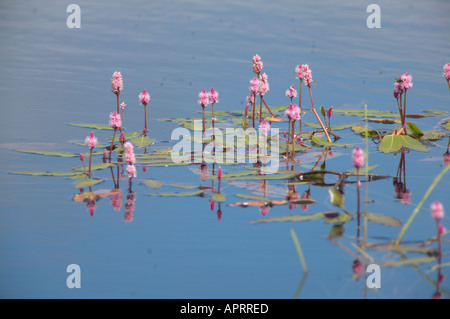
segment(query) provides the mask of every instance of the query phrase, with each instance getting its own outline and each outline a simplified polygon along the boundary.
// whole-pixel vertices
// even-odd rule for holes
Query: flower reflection
[[[399,165],[398,166],[396,177],[393,178],[394,194],[394,195],[396,199],[400,199],[402,203],[406,205],[410,204],[411,200],[411,192],[406,186],[406,166],[405,159],[406,159],[404,150],[402,150],[400,161]]]
[[[96,201],[91,199],[92,200],[88,200],[86,206],[87,210],[91,216],[93,216],[96,209],[97,208]]]
[[[260,213],[261,211],[262,216],[266,216],[269,212],[270,211],[270,207],[267,205],[262,206],[260,208]]]
[[[219,203],[219,207],[217,213],[218,222],[219,221],[221,221],[222,216],[221,203]]]
[[[127,196],[127,200],[125,206],[125,210],[124,221],[128,223],[129,222],[133,221],[134,213],[135,209],[135,205],[136,197],[133,193],[130,192]]]
[[[359,280],[364,271],[364,266],[362,262],[357,259],[353,261],[352,268],[353,277],[356,281],[360,281]]]
[[[311,199],[311,197],[310,188],[303,193],[301,198],[304,199]],[[309,205],[301,205],[301,210],[305,212],[309,211],[308,210]]]
[[[121,190],[120,189],[116,189],[112,191],[113,193],[110,200],[111,204],[116,212],[120,211],[122,207],[123,199],[123,195]]]

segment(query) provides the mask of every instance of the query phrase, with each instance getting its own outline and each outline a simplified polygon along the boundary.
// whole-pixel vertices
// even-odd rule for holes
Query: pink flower
[[[90,136],[88,136],[85,140],[86,145],[92,150],[96,145],[98,141],[96,137],[95,138],[94,134],[92,130]]]
[[[327,110],[327,114],[328,118],[331,118],[333,106],[332,106]]]
[[[260,56],[257,54],[253,57],[252,62],[252,66],[254,73],[258,74],[262,71],[263,67],[263,62],[261,60]]]
[[[264,119],[260,127],[260,131],[264,136],[268,136],[268,134],[270,130],[270,124]]]
[[[311,197],[310,190],[306,190],[302,195],[301,199],[311,199]],[[305,204],[303,205],[301,205],[301,207],[302,211],[306,212],[308,210],[309,206],[310,205]]]
[[[255,77],[251,80],[250,81],[250,89],[249,87],[250,92],[254,95],[258,94],[259,86],[259,79]]]
[[[121,207],[122,207],[123,197],[122,191],[119,189],[117,189],[111,197],[110,201],[112,206],[115,211],[120,211]]]
[[[123,88],[123,81],[122,76],[120,72],[114,72],[111,84],[112,88],[112,92],[118,95]]]
[[[270,207],[268,206],[262,206],[260,207],[260,211],[262,215],[262,216],[266,216],[270,210]]]
[[[122,125],[121,117],[120,114],[115,111],[114,112],[110,114],[110,118],[109,123],[110,127],[116,130],[117,129],[119,129]]]
[[[450,63],[448,63],[443,66],[444,71],[443,76],[448,80],[450,80]]]
[[[364,153],[360,147],[358,145],[354,151],[353,149],[352,158],[353,164],[355,168],[361,168],[364,164]]]
[[[443,154],[444,164],[446,166],[448,166],[450,163],[450,153],[447,152]]]
[[[218,93],[213,89],[215,88],[212,88],[209,94],[209,98],[212,104],[213,103],[218,103]]]
[[[222,212],[220,207],[220,203],[219,205],[219,208],[217,212],[217,215],[218,221],[221,221],[222,216]]]
[[[103,154],[103,159],[106,159],[107,157],[107,151],[108,150],[104,149]]]
[[[441,233],[441,235],[445,233],[446,232],[446,228],[441,224],[439,224],[438,231],[440,235]]]
[[[258,94],[262,96],[266,94],[269,90],[269,86],[268,81],[267,82],[268,77],[266,73],[264,73],[263,75],[262,73],[259,83],[258,90]]]
[[[412,87],[413,85],[412,80],[412,76],[410,75],[407,72],[400,77],[400,78],[402,81],[403,88],[406,90]]]
[[[132,164],[128,164],[127,167],[127,172],[128,176],[130,179],[137,176],[136,169],[136,167]]]
[[[432,212],[431,214],[433,219],[434,219],[437,221],[441,220],[444,216],[444,210],[443,206],[440,202],[436,200],[431,206],[431,210]]]
[[[147,93],[145,89],[139,94],[139,99],[141,104],[143,105],[147,105],[148,104],[150,99],[150,95]]]
[[[206,107],[209,103],[209,94],[205,91],[207,90],[204,90],[198,94],[199,98],[198,102],[202,107]]]
[[[84,156],[81,152],[79,156],[81,161],[83,162],[84,160]]]
[[[285,94],[288,98],[292,98],[291,99],[296,97],[297,96],[297,92],[294,87],[294,85],[291,85],[289,89],[287,90],[286,90]]]
[[[312,73],[307,64],[303,64],[305,65],[298,65],[295,69],[296,74],[297,78],[298,78],[304,81],[307,86],[310,86],[312,81]]]
[[[249,103],[253,103],[254,101],[254,96],[255,95],[251,94],[247,97],[247,102]]]
[[[122,102],[120,105],[120,106],[123,111],[126,106],[125,102]]]
[[[134,148],[131,142],[127,142],[124,144],[125,154],[125,161],[126,161],[128,165],[133,165],[135,162],[136,161],[134,152]]]
[[[407,189],[403,192],[401,202],[406,205],[408,205],[411,201],[411,191]]]
[[[247,104],[244,111],[245,117],[247,117],[249,110],[249,104]]]
[[[221,167],[220,165],[218,169],[217,176],[218,180],[221,180],[223,176]]]
[[[285,112],[285,114],[288,118],[289,119],[294,121],[299,120],[300,120],[301,117],[300,112],[300,108],[295,104],[290,104],[288,108]]]

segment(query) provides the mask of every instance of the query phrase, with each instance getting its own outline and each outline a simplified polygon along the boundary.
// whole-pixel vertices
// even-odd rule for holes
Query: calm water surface
[[[200,90],[214,87],[221,95],[216,109],[226,111],[243,109],[249,81],[253,76],[250,59],[257,53],[262,57],[270,85],[266,100],[273,106],[288,104],[284,92],[292,84],[298,85],[293,69],[297,64],[308,63],[313,71],[313,92],[317,105],[339,108],[361,108],[366,102],[369,108],[397,111],[392,93],[394,79],[405,72],[413,74],[414,87],[408,92],[408,113],[421,113],[425,108],[449,112],[450,98],[441,67],[450,61],[450,3],[446,1],[377,1],[381,8],[381,29],[368,29],[366,8],[372,1],[120,1],[81,1],[81,29],[68,29],[66,8],[71,1],[1,1],[0,6],[0,104],[3,114],[0,118],[1,177],[0,182],[0,297],[9,298],[292,298],[301,284],[303,273],[290,233],[294,229],[301,243],[310,272],[299,294],[301,298],[420,298],[430,298],[436,289],[428,279],[436,281],[437,273],[430,263],[418,267],[387,267],[382,269],[382,289],[365,291],[364,280],[352,280],[353,256],[326,238],[332,226],[322,221],[249,224],[263,217],[258,208],[231,207],[227,205],[241,200],[233,194],[242,193],[260,195],[257,183],[222,183],[228,201],[221,205],[222,215],[219,222],[216,208],[211,212],[207,198],[192,197],[172,198],[144,196],[151,192],[174,191],[168,185],[156,191],[139,183],[144,179],[157,179],[169,184],[207,185],[198,177],[198,166],[138,168],[138,177],[133,184],[136,200],[133,221],[124,222],[125,200],[120,211],[114,211],[109,198],[99,200],[93,217],[88,213],[84,203],[74,202],[74,181],[63,177],[25,176],[9,174],[16,171],[65,171],[80,165],[79,158],[63,158],[19,153],[13,149],[37,149],[86,153],[86,148],[75,145],[89,134],[91,130],[70,126],[65,123],[107,123],[109,113],[115,109],[115,97],[109,88],[113,71],[122,71],[125,87],[120,97],[127,103],[125,128],[128,132],[142,130],[143,114],[137,95],[145,88],[152,94],[149,106],[149,134],[160,148],[172,146],[167,141],[176,124],[156,120],[160,118],[198,117],[197,95]],[[427,153],[412,151],[406,154],[406,171],[408,186],[412,193],[410,204],[406,205],[395,199],[392,179],[370,183],[369,211],[385,214],[406,221],[435,177],[443,168],[442,156],[449,140],[445,137],[434,144]],[[421,241],[435,236],[435,222],[428,216],[431,200],[438,199],[449,209],[448,191],[450,184],[447,175],[434,191],[405,235],[405,240]],[[379,165],[373,173],[396,176],[400,155],[378,153],[376,144],[370,142],[370,165]],[[327,188],[312,186],[311,195],[317,202],[308,209],[309,214],[337,210],[331,205]],[[341,171],[351,169],[351,149],[333,148],[334,156],[327,159],[327,169]],[[369,240],[396,238],[400,229],[370,223]],[[80,264],[82,289],[67,289],[68,264]],[[345,233],[339,244],[353,249],[357,223],[353,220],[345,224]],[[287,193],[282,181],[268,181],[268,196],[281,200]],[[301,213],[300,207],[273,206],[266,218]],[[423,130],[438,129],[443,116],[413,120]],[[348,129],[340,132],[344,143],[363,146],[365,141]],[[346,209],[356,211],[356,188],[349,184],[346,188]],[[108,169],[95,174],[107,180],[93,189],[110,189],[113,185]],[[374,252],[373,257],[382,262],[399,257],[396,253]],[[351,123],[360,119],[335,115],[334,123]],[[450,273],[446,267],[441,288],[448,293]],[[100,142],[105,143],[110,136],[110,131],[95,131]],[[310,151],[311,160],[296,169],[310,169],[318,158]],[[448,262],[448,239],[444,244],[443,262]],[[297,191],[302,194],[309,185],[297,185]],[[121,189],[126,197],[127,181],[121,181]],[[445,217],[442,223],[450,229],[449,217]],[[315,121],[309,112],[304,120]],[[226,172],[240,168],[226,167]]]

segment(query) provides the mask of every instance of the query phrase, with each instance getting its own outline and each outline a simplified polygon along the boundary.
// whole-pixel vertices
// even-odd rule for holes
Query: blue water
[[[86,148],[74,145],[89,134],[91,130],[70,126],[65,123],[107,123],[109,113],[115,110],[115,97],[109,88],[113,71],[122,71],[125,87],[119,98],[127,103],[123,128],[128,132],[143,130],[143,110],[137,95],[145,88],[151,93],[148,118],[149,134],[160,148],[172,146],[167,141],[177,124],[157,121],[158,118],[198,117],[197,92],[214,87],[221,96],[215,110],[244,109],[251,73],[251,57],[257,53],[262,57],[270,85],[266,99],[271,106],[286,105],[285,90],[292,84],[299,85],[293,71],[296,65],[308,62],[313,72],[313,92],[316,106],[343,108],[360,108],[366,103],[370,109],[397,110],[392,94],[394,79],[405,72],[412,73],[414,85],[408,93],[408,113],[421,113],[425,109],[449,111],[450,99],[447,84],[442,76],[442,65],[450,62],[449,21],[450,5],[449,1],[377,1],[381,9],[381,29],[369,29],[366,25],[368,1],[252,1],[141,1],[77,2],[81,9],[81,29],[69,29],[66,25],[68,1],[4,1],[0,3],[0,102],[2,115],[0,119],[1,178],[0,183],[0,297],[5,298],[293,298],[304,274],[289,230],[294,229],[301,243],[309,271],[299,298],[364,298],[366,282],[352,280],[352,256],[327,239],[331,226],[322,220],[293,223],[248,224],[263,217],[257,208],[231,207],[227,205],[242,200],[233,194],[252,192],[231,183],[221,185],[228,202],[221,204],[221,220],[209,209],[208,198],[171,198],[144,196],[151,192],[174,191],[167,184],[209,185],[197,176],[198,167],[149,167],[145,173],[138,166],[138,178],[132,183],[137,199],[132,223],[124,222],[127,181],[120,181],[125,200],[119,212],[114,211],[108,198],[98,201],[94,216],[90,216],[84,204],[71,200],[78,193],[73,180],[57,177],[12,175],[16,171],[65,171],[80,165],[79,158],[62,158],[19,153],[13,149],[39,149],[86,153]],[[411,204],[405,205],[395,199],[391,178],[371,183],[369,187],[369,211],[393,216],[405,222],[443,166],[442,156],[449,140],[446,136],[426,153],[412,151],[406,155],[407,186],[412,192]],[[422,275],[409,266],[382,268],[382,289],[366,291],[369,298],[430,298],[436,289]],[[444,177],[426,202],[406,234],[404,240],[424,240],[435,236],[435,222],[429,216],[430,203],[437,199],[450,208],[448,177]],[[369,165],[379,165],[373,173],[395,175],[401,155],[379,153],[370,140]],[[311,195],[317,201],[307,212],[339,211],[330,202],[327,188],[312,186]],[[351,149],[333,148],[335,156],[327,159],[327,169],[341,171],[351,169]],[[397,237],[399,229],[370,223],[369,239]],[[81,289],[68,289],[66,266],[77,263],[81,268]],[[351,242],[356,234],[356,221],[346,222],[342,244],[353,250]],[[347,129],[339,132],[343,143],[364,146],[364,140]],[[292,211],[286,206],[271,207],[267,218],[302,213],[299,207]],[[346,187],[346,209],[356,211],[356,190],[354,184]],[[413,121],[423,130],[436,129],[441,118],[431,117]],[[286,187],[276,180],[268,182],[272,198],[284,198]],[[111,189],[113,184],[108,169],[95,174],[108,180],[93,189]],[[165,187],[155,190],[139,183],[148,178],[163,180]],[[399,257],[396,253],[371,252],[381,262]],[[334,124],[356,122],[360,119],[335,115],[332,120]],[[435,282],[438,273],[429,269],[436,263],[419,266]],[[96,135],[103,144],[111,136],[110,132],[96,130]],[[448,268],[442,268],[446,278],[440,287],[450,291]],[[443,262],[448,262],[448,239],[444,243]],[[301,195],[308,185],[299,185],[296,189]],[[310,112],[304,120],[315,121]],[[447,215],[442,223],[450,229]],[[227,166],[225,172],[240,169]],[[306,93],[303,102],[310,106]]]

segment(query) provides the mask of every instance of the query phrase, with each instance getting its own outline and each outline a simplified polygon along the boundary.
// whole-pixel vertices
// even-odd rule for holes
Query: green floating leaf
[[[350,145],[341,143],[331,143],[321,138],[316,136],[312,136],[311,139],[312,142],[320,146],[329,146],[340,147],[351,148],[354,146]]]
[[[407,135],[397,135],[393,134],[391,135],[385,135],[382,141],[379,146],[379,151],[386,153],[397,152],[403,148],[408,148],[414,150],[427,152],[429,149],[419,141]]]
[[[75,188],[85,188],[93,186],[100,183],[104,182],[104,179],[91,179],[88,178],[81,180],[75,183]]]
[[[346,172],[349,175],[356,175],[358,171],[359,173],[359,175],[364,175],[379,166],[380,165],[372,165],[374,166],[369,166],[366,170],[366,167],[359,168],[359,172],[358,169],[354,168]]]
[[[158,188],[162,187],[163,184],[162,183],[160,180],[151,179],[147,179],[142,181],[147,187],[152,188]]]
[[[427,113],[433,115],[431,116],[442,117],[447,115],[447,112],[443,111],[432,110],[430,109],[426,109],[422,111],[425,113]]]
[[[379,137],[377,130],[371,129],[369,127],[366,134],[366,130],[365,126],[355,125],[356,126],[352,126],[352,129],[355,133],[360,134],[364,137]]]
[[[64,172],[54,171],[50,172],[40,171],[24,171],[22,172],[11,172],[10,174],[22,175],[39,176],[71,176],[78,175],[77,173],[73,172]]]
[[[420,139],[432,141],[436,141],[447,135],[447,133],[442,131],[423,131],[423,135],[424,134]]]
[[[257,174],[257,171],[255,170],[244,170],[246,171],[241,171],[226,173],[222,175],[222,179],[225,180],[232,180],[232,179],[244,176],[253,175]],[[208,180],[213,180],[211,179],[217,180],[217,176],[216,175],[212,175],[205,178]]]
[[[141,148],[149,146],[149,145],[153,144],[154,141],[155,140],[144,136],[141,137],[137,137],[132,139],[131,142],[134,146]]]
[[[98,170],[116,166],[116,164],[108,163],[96,163],[91,165],[91,171],[96,170]],[[72,169],[75,172],[84,172],[84,170],[83,166]],[[89,169],[89,167],[88,163],[85,167],[86,171],[90,170]]]
[[[225,194],[221,193],[213,193],[212,198],[215,202],[224,202],[226,201],[226,197]]]
[[[212,190],[212,187],[203,185],[194,185],[176,184],[169,184],[168,186],[176,187],[178,188],[193,189],[198,188],[196,189],[205,190]]]
[[[345,129],[350,128],[354,126],[359,124],[359,122],[354,122],[356,123],[341,124],[333,126],[331,126],[331,130],[333,131]],[[321,127],[319,123],[309,122],[303,121],[302,124],[306,125],[306,126],[318,129],[321,129]]]
[[[410,130],[413,135],[420,139],[424,134],[415,124],[410,122],[406,122],[406,123]]]
[[[369,221],[380,224],[394,227],[398,227],[402,225],[401,221],[393,217],[380,214],[372,213],[368,212],[361,215],[365,216]]]
[[[417,265],[419,264],[432,262],[436,261],[436,257],[417,257],[419,258],[414,258],[399,260],[389,260],[382,264],[380,264],[380,267],[400,267],[410,265]]]
[[[135,138],[141,135],[143,133],[141,132],[129,132],[124,134],[125,140],[127,140]],[[120,141],[119,140],[120,133],[119,130],[116,134],[115,141],[116,142]],[[109,140],[109,142],[112,142],[112,136]],[[101,147],[97,145],[96,148]],[[107,147],[111,146],[109,145],[105,146]]]
[[[329,237],[330,238],[334,238],[341,237],[344,233],[345,231],[344,224],[336,224],[338,225],[333,225],[330,230]]]
[[[327,216],[327,214],[325,214],[326,221],[327,223],[336,224],[341,224],[346,222],[352,219],[353,218],[352,215],[348,214],[342,214],[334,213],[333,212],[334,216]]]
[[[95,129],[109,130],[113,130],[109,125],[101,124],[96,124],[78,123],[67,123],[65,124],[79,127],[81,127]]]
[[[450,120],[448,120],[444,122],[442,126],[443,128],[450,131]]]
[[[67,152],[48,151],[42,150],[30,150],[16,149],[15,151],[27,153],[42,155],[54,156],[65,157],[77,157],[80,155],[78,154]]]
[[[292,222],[315,220],[325,218],[325,217],[324,213],[316,213],[318,214],[310,215],[291,215],[279,217],[275,217],[264,219],[262,219],[255,221],[250,222],[250,224],[266,223],[271,222],[287,222],[285,221]]]
[[[148,193],[147,196],[151,196],[170,197],[178,197],[197,196],[203,194],[204,190],[197,190],[199,191],[187,192],[173,192],[155,193]]]
[[[363,109],[339,109],[333,108],[333,113],[342,114],[344,115],[355,116],[365,117],[365,110]],[[367,110],[367,116],[370,117],[399,117],[399,113],[394,113],[390,111],[369,110]]]

